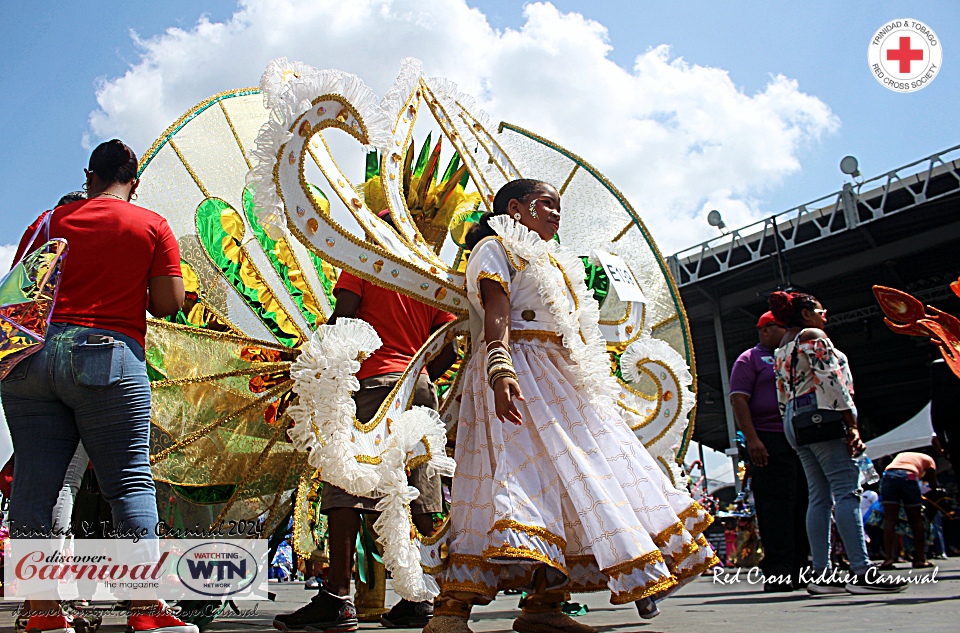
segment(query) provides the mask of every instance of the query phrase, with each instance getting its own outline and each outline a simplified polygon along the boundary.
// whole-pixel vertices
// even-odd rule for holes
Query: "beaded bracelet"
[[[490,376],[488,382],[492,389],[496,383],[500,378],[509,377],[514,378],[512,379],[517,380],[517,376],[515,372],[511,370],[504,370]]]

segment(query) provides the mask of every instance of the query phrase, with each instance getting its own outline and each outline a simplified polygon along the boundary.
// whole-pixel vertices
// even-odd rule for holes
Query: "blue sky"
[[[348,13],[360,2],[249,0],[242,6],[228,0],[158,2],[101,3],[93,1],[8,3],[0,27],[0,118],[0,161],[5,171],[0,194],[7,201],[0,224],[0,258],[6,257],[27,223],[66,192],[80,187],[89,151],[83,145],[114,133],[133,140],[138,153],[188,106],[223,89],[255,84],[270,57],[284,55],[316,65],[342,66],[367,78],[382,93],[404,54],[420,55],[429,74],[445,74],[482,92],[492,116],[547,131],[613,177],[639,209],[667,254],[712,235],[704,220],[707,208],[719,207],[731,225],[783,210],[838,189],[843,179],[836,165],[845,154],[855,154],[867,178],[960,143],[956,104],[960,89],[960,2],[942,0],[919,2],[662,2],[553,0],[553,9],[500,0],[468,0],[469,13],[459,0],[363,0],[366,5],[395,8],[388,21],[371,18],[369,32],[335,25],[338,10]],[[931,86],[913,94],[895,94],[878,85],[868,70],[867,45],[876,29],[892,18],[918,18],[936,30],[945,51],[942,72]],[[203,15],[207,25],[224,23],[249,6],[260,7],[225,32],[254,31],[255,22],[272,12],[271,23],[289,26],[260,33],[270,43],[246,56],[239,36],[233,48],[216,46],[224,31],[208,35],[196,24]],[[592,120],[622,116],[646,96],[667,105],[647,104],[640,123],[650,123],[661,144],[612,132],[621,122]],[[617,100],[617,84],[634,75],[642,76],[622,109],[589,103],[594,94]],[[569,59],[555,53],[561,49],[594,60],[563,85]],[[734,116],[741,105],[769,118],[773,135]],[[729,132],[689,129],[678,134],[673,120],[701,118]],[[489,67],[463,55],[488,56],[512,46],[514,54]],[[525,51],[547,52],[545,66],[532,70],[521,63]],[[702,148],[719,148],[728,153],[693,170]],[[677,98],[670,85],[657,86],[657,78],[684,82],[684,92]],[[161,104],[151,116],[138,117],[134,104]],[[381,51],[384,28],[401,35]],[[612,78],[603,56],[626,72]],[[121,103],[104,98],[103,87],[114,87]],[[714,103],[733,99],[733,109],[710,110]],[[675,155],[667,151],[673,142],[686,143],[686,150]],[[104,116],[94,130],[89,117],[97,110]],[[784,101],[769,105],[772,87]],[[575,118],[563,119],[563,109],[577,110]],[[9,444],[0,436],[0,459]],[[797,83],[777,84],[780,74]],[[177,74],[195,74],[192,84]],[[665,44],[670,51],[650,53]],[[167,34],[181,28],[182,37]]]
[[[605,26],[612,49],[607,56],[618,65],[630,71],[637,56],[661,44],[669,45],[672,58],[727,71],[733,84],[747,96],[761,91],[778,73],[797,81],[799,91],[821,100],[839,120],[839,128],[802,139],[793,151],[800,167],[781,179],[768,179],[742,195],[757,216],[775,212],[835,190],[843,181],[836,164],[848,152],[859,157],[862,172],[868,177],[959,143],[960,132],[954,107],[960,88],[960,64],[960,3],[944,1],[913,2],[678,2],[662,3],[600,0],[588,3],[558,0],[552,3],[561,13],[578,13]],[[80,186],[88,152],[81,144],[86,134],[97,140],[87,120],[98,107],[97,86],[117,78],[142,61],[132,33],[147,41],[174,26],[190,31],[202,14],[211,22],[227,21],[237,9],[236,2],[168,0],[164,2],[111,3],[38,1],[9,7],[0,28],[0,85],[4,86],[0,114],[7,123],[0,132],[0,160],[7,170],[0,189],[7,204],[0,227],[0,245],[15,241],[27,222],[65,193]],[[867,45],[875,29],[895,16],[921,19],[937,31],[946,52],[941,73],[930,87],[916,93],[899,95],[883,88],[871,77],[866,60]],[[473,0],[467,4],[480,10],[494,30],[519,29],[527,22],[521,1]],[[605,157],[591,155],[584,148],[570,147],[601,166]],[[256,84],[263,67],[250,67],[247,84]],[[207,95],[224,89],[212,81]],[[395,69],[399,56],[383,62]],[[325,25],[317,24],[317,37],[322,37]],[[319,66],[323,59],[303,59]],[[198,66],[215,62],[198,58]],[[675,247],[688,245],[668,240]]]

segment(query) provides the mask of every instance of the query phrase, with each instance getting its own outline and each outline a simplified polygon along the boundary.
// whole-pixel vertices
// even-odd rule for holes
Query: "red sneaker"
[[[192,624],[188,624],[176,617],[167,613],[156,614],[144,613],[136,613],[129,616],[126,633],[199,633],[198,627]]]
[[[27,633],[31,633],[35,631],[46,633],[75,633],[71,622],[68,618],[61,614],[56,616],[44,615],[33,615],[29,617],[25,629]]]

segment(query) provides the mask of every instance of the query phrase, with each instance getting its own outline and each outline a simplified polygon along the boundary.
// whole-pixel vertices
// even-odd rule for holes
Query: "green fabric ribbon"
[[[368,526],[366,521],[361,520],[361,529],[357,537],[357,568],[360,581],[365,583],[369,589],[373,589],[375,581],[375,563],[382,563],[382,556],[380,555],[379,548],[373,535]]]

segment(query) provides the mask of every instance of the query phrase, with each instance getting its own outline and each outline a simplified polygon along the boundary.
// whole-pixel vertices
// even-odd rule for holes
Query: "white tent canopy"
[[[885,434],[866,442],[866,451],[868,456],[874,460],[903,451],[930,446],[933,430],[930,412],[932,406],[928,402],[920,411],[907,421]]]
[[[707,479],[707,486],[708,492],[713,493],[716,489],[734,484],[733,468],[732,459],[721,452],[703,445],[704,469]],[[689,473],[691,464],[700,459],[700,446],[696,441],[691,441],[685,456],[685,471]],[[699,476],[699,471],[694,475]]]

